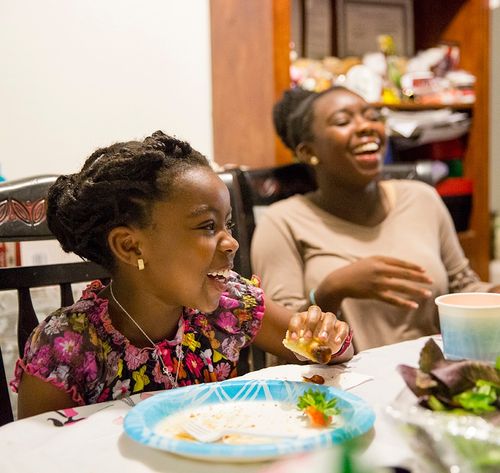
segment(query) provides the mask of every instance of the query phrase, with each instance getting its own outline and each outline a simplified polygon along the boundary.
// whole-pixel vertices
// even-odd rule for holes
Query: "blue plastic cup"
[[[500,294],[490,293],[457,293],[443,295],[436,298],[435,302],[438,308],[443,344],[444,357],[449,360],[472,359],[494,363],[500,354]]]

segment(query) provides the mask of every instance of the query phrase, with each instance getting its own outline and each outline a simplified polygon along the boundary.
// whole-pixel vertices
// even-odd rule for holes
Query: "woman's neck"
[[[156,343],[166,339],[174,339],[178,326],[178,322],[182,314],[183,307],[168,306],[150,293],[137,291],[127,287],[124,283],[114,280],[101,294],[109,300],[108,308],[109,316],[114,327],[134,345],[138,347],[152,346],[151,340]],[[145,332],[146,336],[142,332],[137,325]]]
[[[390,206],[384,191],[377,181],[373,181],[364,188],[352,188],[339,186],[331,184],[320,186],[318,190],[312,194],[311,199],[315,204],[323,210],[339,218],[359,225],[368,226],[374,226],[380,224],[387,216],[390,210]]]

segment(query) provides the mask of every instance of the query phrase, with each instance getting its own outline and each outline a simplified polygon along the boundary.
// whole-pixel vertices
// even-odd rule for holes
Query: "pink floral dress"
[[[97,296],[104,286],[96,280],[83,291],[81,299],[72,306],[59,309],[43,321],[32,333],[25,347],[24,356],[16,362],[15,377],[10,383],[16,393],[23,371],[48,382],[68,393],[79,406],[117,399],[136,393],[173,388],[169,378],[161,371],[162,367],[152,348],[138,348],[113,327],[108,314],[108,300]],[[220,381],[237,376],[236,367],[241,350],[251,343],[261,328],[264,311],[264,299],[259,280],[254,277],[249,281],[232,271],[226,290],[221,297],[218,309],[212,313],[203,313],[197,310],[185,308],[179,322],[179,329],[173,341],[165,340],[157,344],[161,352],[164,363],[174,377],[178,374],[178,385],[182,386],[207,382]]]

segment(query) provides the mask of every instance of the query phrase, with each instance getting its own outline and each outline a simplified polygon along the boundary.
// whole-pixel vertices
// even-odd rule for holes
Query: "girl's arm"
[[[298,362],[296,355],[285,347],[282,342],[288,329],[292,339],[296,339],[302,334],[306,341],[316,337],[331,348],[333,354],[330,362],[341,363],[350,359],[353,355],[352,343],[342,355],[336,357],[335,355],[341,348],[349,333],[349,328],[347,324],[337,319],[334,314],[322,312],[318,306],[310,306],[308,311],[294,314],[287,309],[269,300],[266,304],[266,308],[262,327],[255,340],[255,344],[260,348],[288,361],[294,363]]]
[[[36,415],[45,412],[63,409],[77,406],[78,404],[73,400],[69,394],[51,384],[31,375],[24,373],[21,379],[18,390],[18,419]]]

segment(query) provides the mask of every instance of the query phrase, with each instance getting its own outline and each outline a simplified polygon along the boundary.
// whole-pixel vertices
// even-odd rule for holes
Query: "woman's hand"
[[[318,302],[323,307],[337,309],[345,297],[364,299],[376,299],[400,307],[412,309],[418,308],[418,299],[431,297],[432,293],[429,289],[422,287],[421,284],[431,284],[432,280],[426,275],[424,269],[412,263],[394,258],[382,256],[373,256],[356,261],[329,274],[317,289],[315,295]]]
[[[322,312],[320,308],[316,305],[309,307],[308,311],[295,314],[289,321],[287,336],[284,342],[285,346],[298,354],[316,362],[325,363],[331,362],[345,353],[350,345],[351,337],[348,324],[337,319],[333,313],[329,312]],[[344,361],[352,355],[352,349],[351,352],[339,361]]]

